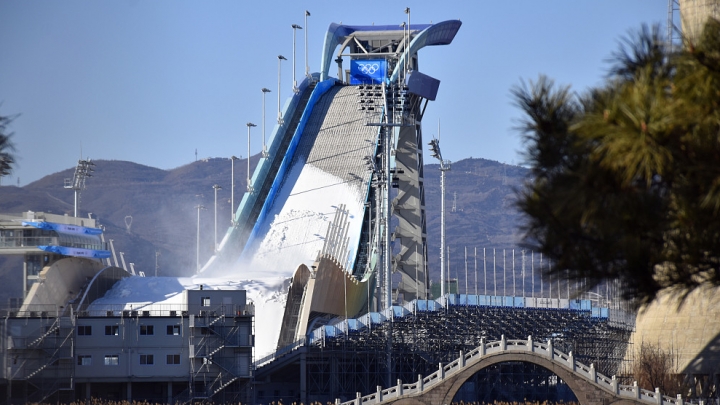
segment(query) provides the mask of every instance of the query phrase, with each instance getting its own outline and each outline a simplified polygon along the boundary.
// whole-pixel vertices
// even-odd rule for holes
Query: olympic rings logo
[[[361,73],[371,75],[375,73],[380,69],[380,65],[377,63],[368,64],[364,64],[358,63],[358,67],[359,67]]]

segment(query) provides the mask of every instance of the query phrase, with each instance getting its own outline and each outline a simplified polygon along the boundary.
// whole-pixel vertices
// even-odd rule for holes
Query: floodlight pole
[[[408,16],[407,25],[407,39],[406,43],[405,62],[405,66],[404,71],[406,77],[407,75],[408,67],[409,61],[408,63],[408,59],[410,55],[409,51],[410,39],[410,8],[406,7],[404,11],[407,15]],[[405,76],[404,81],[406,78]]]
[[[234,225],[235,223],[235,215],[234,194],[235,181],[234,178],[234,161],[238,159],[236,156],[231,156],[231,211],[231,224]]]
[[[445,262],[444,258],[445,246],[445,175],[446,171],[450,169],[449,160],[444,163],[441,160],[441,168],[440,166],[441,174],[441,250],[440,254],[441,264],[441,296],[445,295]]]
[[[198,274],[200,269],[200,210],[204,209],[206,208],[202,205],[198,205],[195,207],[197,210],[197,233],[196,256],[196,274]]]
[[[262,150],[261,154],[262,158],[268,158],[269,156],[266,145],[266,133],[265,129],[266,125],[266,121],[265,106],[266,106],[265,99],[266,93],[267,93],[272,91],[266,88],[261,89],[263,95],[262,118]]]
[[[223,188],[217,184],[215,184],[214,186],[213,184],[214,194],[214,248],[217,253],[218,248],[217,235],[217,192]]]
[[[279,55],[277,56],[278,60],[278,95],[277,99],[278,111],[278,115],[277,119],[278,125],[283,125],[283,121],[281,109],[281,61],[283,60],[287,60],[283,55]]]
[[[432,157],[437,158],[440,164],[441,178],[441,242],[440,253],[441,275],[441,296],[445,296],[445,172],[450,170],[452,162],[442,159],[439,143],[439,139],[432,139],[429,143],[432,154]]]
[[[297,29],[303,29],[302,27],[296,24],[292,24],[293,32],[293,92],[298,94],[299,90],[299,89],[297,85],[296,76],[296,62],[295,64],[296,58],[296,33]]]
[[[252,194],[253,190],[251,183],[250,166],[250,131],[251,127],[256,127],[256,125],[250,122],[246,124],[248,128],[248,147],[247,168],[247,192]]]
[[[85,160],[81,159],[78,163],[72,179],[65,179],[64,189],[65,188],[74,190],[74,217],[78,217],[78,209],[79,195],[80,191],[85,189],[85,182],[87,177],[92,177],[94,163],[89,159]]]
[[[308,24],[307,20],[308,21],[307,17],[311,15],[309,11],[305,9],[305,21],[304,19],[305,29],[304,33],[305,37],[305,45],[304,43],[305,49],[305,76],[309,79],[311,79],[310,70],[309,72],[308,53],[308,29],[309,31]]]

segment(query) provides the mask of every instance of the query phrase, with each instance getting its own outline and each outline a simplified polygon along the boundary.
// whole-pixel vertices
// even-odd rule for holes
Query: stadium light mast
[[[450,170],[451,162],[447,160],[443,160],[442,157],[439,144],[439,139],[434,139],[429,142],[431,156],[437,159],[440,163],[441,179],[441,245],[440,252],[441,274],[441,296],[444,297],[445,293],[445,266],[444,262],[445,242],[445,172]]]
[[[195,207],[197,210],[197,233],[196,256],[196,274],[198,274],[200,270],[200,211],[206,208],[202,205],[198,205]]]
[[[223,188],[217,184],[216,184],[212,187],[214,190],[214,250],[216,251],[218,250],[217,233],[217,192]]]
[[[407,36],[406,47],[405,58],[404,75],[407,76],[408,67],[409,61],[408,63],[408,59],[410,56],[409,48],[410,42],[410,8],[406,7],[404,11],[407,15],[408,16],[407,25]],[[406,77],[403,79],[406,80]]]
[[[278,60],[278,98],[277,96],[278,103],[277,101],[278,107],[278,115],[277,119],[278,125],[283,125],[283,121],[281,109],[281,61],[283,60],[287,60],[283,55],[279,55],[277,56]]]
[[[80,159],[77,165],[72,179],[66,178],[64,181],[64,188],[74,190],[74,217],[78,217],[78,204],[80,191],[84,190],[86,178],[91,177],[94,170],[95,164],[89,159],[86,160]]]
[[[231,211],[231,225],[235,225],[235,215],[234,194],[235,183],[234,176],[234,161],[238,159],[235,155],[231,156]]]
[[[251,147],[250,141],[251,137],[250,136],[251,131],[249,130],[253,127],[256,127],[256,125],[250,122],[246,124],[248,128],[248,147],[247,168],[247,192],[252,194],[253,190],[251,183],[250,164],[250,145]]]
[[[304,19],[305,29],[304,34],[305,38],[305,42],[304,46],[305,52],[305,76],[309,79],[311,79],[308,60],[308,29],[309,31],[308,24],[307,20],[308,21],[307,17],[311,16],[310,12],[307,10],[305,10],[305,21]]]
[[[266,104],[265,102],[266,94],[272,91],[266,88],[261,88],[263,101],[262,112],[262,150],[261,154],[262,158],[268,158],[269,156],[266,145],[266,133],[265,129],[266,125],[266,119],[265,108]]]
[[[296,31],[299,29],[303,30],[302,26],[300,26],[296,24],[292,24],[293,32],[293,92],[298,94],[299,90],[299,89],[297,85],[296,76],[296,62],[295,64],[296,58]]]

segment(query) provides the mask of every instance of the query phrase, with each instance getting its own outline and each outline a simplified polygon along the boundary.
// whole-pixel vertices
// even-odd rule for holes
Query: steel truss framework
[[[419,312],[333,338],[325,338],[309,347],[307,353],[307,394],[309,400],[327,401],[337,399],[350,400],[360,391],[363,395],[376,391],[377,387],[395,385],[399,379],[405,382],[417,380],[419,374],[426,375],[437,370],[438,364],[458,358],[460,351],[468,352],[478,346],[482,337],[487,341],[499,340],[503,334],[508,339],[525,339],[531,335],[536,340],[552,339],[555,347],[564,352],[572,351],[576,359],[586,364],[593,363],[598,371],[606,375],[615,375],[620,368],[632,328],[628,326],[611,325],[607,318],[592,317],[590,311],[542,308],[517,308],[450,305],[442,312]],[[496,393],[505,393],[516,389],[520,385],[531,385],[523,395],[527,398],[571,399],[563,383],[547,370],[524,364],[506,365],[480,372],[468,385],[494,384]],[[504,394],[498,394],[494,399],[505,399]]]

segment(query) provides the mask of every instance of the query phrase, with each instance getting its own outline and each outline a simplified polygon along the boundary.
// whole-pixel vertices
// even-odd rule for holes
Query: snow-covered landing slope
[[[260,224],[258,235],[243,254],[239,271],[241,278],[249,277],[255,279],[269,275],[290,277],[299,264],[312,265],[323,245],[326,232],[338,206],[345,205],[349,213],[350,227],[348,231],[350,258],[354,260],[354,250],[358,243],[362,226],[362,218],[368,187],[369,173],[362,158],[374,152],[377,127],[366,126],[363,114],[357,108],[357,87],[336,86],[323,96],[316,105],[305,129],[286,177],[264,223]]]
[[[335,86],[319,99],[308,121],[288,170],[264,223],[259,224],[258,236],[249,246],[240,261],[230,268],[218,269],[190,278],[153,277],[149,278],[132,277],[120,280],[107,295],[91,304],[90,311],[102,311],[110,306],[114,309],[152,310],[182,303],[182,290],[203,288],[210,289],[246,289],[255,306],[256,359],[275,351],[286,299],[288,280],[300,264],[311,266],[323,244],[328,225],[332,220],[337,207],[344,204],[349,212],[349,257],[353,260],[363,224],[363,211],[368,187],[369,173],[362,158],[374,152],[377,127],[365,126],[364,116],[357,108],[357,87]]]

